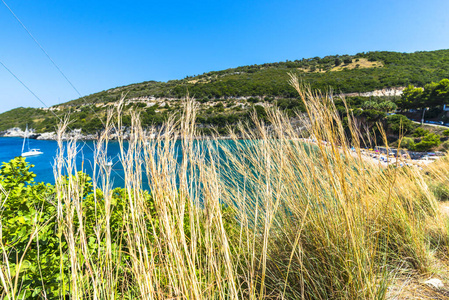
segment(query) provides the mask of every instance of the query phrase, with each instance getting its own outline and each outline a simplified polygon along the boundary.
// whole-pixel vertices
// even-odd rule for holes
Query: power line
[[[46,107],[48,108],[48,106],[26,85],[4,64],[0,60],[0,64],[18,81],[39,101]],[[61,121],[62,121],[55,113],[54,115]],[[52,112],[54,113],[53,110]]]
[[[39,42],[37,40],[23,23],[12,10],[6,3],[4,0],[2,0],[3,3],[11,13],[24,29],[33,40],[39,47],[46,56],[52,63],[66,80],[78,94],[81,98],[82,97],[80,93],[59,67],[49,55]]]
[[[51,57],[43,47],[32,34],[24,24],[7,4],[4,0],[1,0],[2,2],[5,6],[19,23],[41,50],[59,72],[69,84],[76,92],[82,100],[86,100],[85,99],[74,85],[68,78],[61,69]],[[103,125],[104,125],[103,121],[101,119],[92,107],[84,101],[83,101],[98,118],[102,124]]]
[[[0,62],[0,63],[16,80],[20,82],[22,86],[26,88],[31,94],[49,110],[60,122],[64,122],[63,121],[54,111],[50,109],[46,103],[39,97],[21,80],[1,61]],[[86,147],[87,146],[92,152],[93,153],[95,153],[94,149],[92,149],[83,139],[82,141]],[[123,181],[124,179],[118,172],[113,169],[110,169],[115,172],[117,176],[119,176]],[[73,130],[67,123],[67,128],[68,128],[73,131]]]
[[[4,0],[1,0],[5,6],[19,23],[38,46],[45,55],[64,78],[76,92],[83,101],[100,121],[104,127],[105,125],[102,119],[90,105],[86,103],[85,99],[74,85],[68,78],[61,69],[51,57],[43,47],[32,34],[24,24],[7,4]],[[45,104],[45,102],[40,99],[26,84],[22,81],[8,68],[0,60],[0,64],[17,80],[41,103],[52,112],[53,115],[61,122],[63,122],[61,118]],[[84,145],[85,145],[93,152],[95,151],[83,140]],[[122,176],[113,170],[122,180],[124,180]],[[73,131],[69,126],[66,127]]]

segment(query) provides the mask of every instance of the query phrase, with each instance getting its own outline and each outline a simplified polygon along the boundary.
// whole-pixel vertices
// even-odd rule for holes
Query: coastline
[[[395,157],[387,154],[377,153],[364,149],[360,149],[360,154],[363,160],[379,166],[385,168],[391,165],[402,166],[415,166],[420,168],[436,160],[434,159],[413,159],[409,157]],[[92,141],[98,139],[98,134],[82,134],[81,129],[76,129],[66,133],[62,136],[62,140],[72,140]],[[36,133],[31,129],[29,133],[27,134],[29,139],[56,141],[58,138],[56,132],[52,132]],[[16,127],[0,132],[0,137],[5,137],[22,138],[26,137],[26,132]],[[301,140],[307,143],[318,145],[317,140],[302,138]],[[118,139],[118,134],[112,132],[109,137],[112,141]],[[229,136],[220,136],[216,139],[223,140],[227,140],[232,138]],[[211,138],[209,135],[196,138],[200,140]],[[129,134],[125,133],[123,137],[126,141],[129,138]],[[353,156],[359,155],[356,151],[351,151]],[[153,134],[147,137],[150,139],[155,139]],[[427,156],[427,152],[423,152],[423,157]],[[325,145],[328,143],[320,141]]]
[[[44,140],[57,140],[57,136],[56,132],[52,132],[36,133],[32,129],[27,133],[19,128],[15,127],[16,128],[11,128],[4,131],[0,132],[0,137],[18,137],[23,138],[28,137],[29,139]],[[75,129],[70,132],[66,132],[63,136],[63,140],[73,139],[84,140],[94,140],[98,138],[98,134],[88,134],[86,135],[81,133],[81,129]]]
[[[19,128],[13,128],[0,132],[0,137],[9,138],[7,137],[18,138],[25,138],[26,136],[30,139],[41,140],[51,140],[55,141],[59,139],[58,138],[56,132],[52,132],[36,133],[32,130],[27,134]],[[97,140],[99,136],[98,134],[83,134],[80,129],[76,129],[69,132],[64,133],[61,140],[72,140],[70,139],[88,141]],[[119,138],[119,134],[113,133],[109,133],[109,140],[115,140]],[[222,140],[228,140],[232,137],[225,135],[223,136],[218,136],[217,139]],[[130,133],[126,132],[121,134],[124,140],[129,140],[129,134]],[[209,138],[212,138],[212,136],[202,136],[195,139],[202,140]],[[147,139],[154,139],[156,135],[150,134]]]
[[[385,153],[376,152],[369,150],[361,148],[359,152],[354,149],[350,149],[350,153],[354,158],[359,157],[366,162],[379,167],[386,168],[390,166],[395,166],[402,167],[407,166],[412,167],[416,167],[421,169],[425,166],[435,161],[441,157],[435,155],[434,159],[411,159],[409,155],[403,156],[399,156],[389,155]],[[327,148],[328,144],[326,141],[317,141],[314,139],[308,138],[302,138],[301,141],[318,146],[319,143]],[[427,152],[423,152],[423,157],[427,157]],[[391,150],[396,150],[392,148]]]

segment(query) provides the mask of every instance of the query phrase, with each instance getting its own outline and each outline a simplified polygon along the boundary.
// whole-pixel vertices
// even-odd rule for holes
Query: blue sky
[[[449,0],[421,0],[333,1],[327,0],[317,1],[267,0],[249,1],[125,1],[43,0],[39,1],[23,0],[4,0],[16,14],[80,92],[84,95],[119,86],[150,80],[166,81],[209,71],[247,65],[337,54],[350,54],[379,50],[409,52],[449,48]],[[77,98],[77,94],[56,69],[0,0],[0,60],[49,106]],[[0,112],[21,106],[28,107],[43,107],[38,101],[0,65]]]

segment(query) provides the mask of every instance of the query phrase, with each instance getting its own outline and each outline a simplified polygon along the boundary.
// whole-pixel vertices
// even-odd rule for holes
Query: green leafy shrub
[[[440,136],[436,134],[432,133],[429,133],[425,135],[420,142],[415,145],[415,150],[418,151],[428,151],[435,147],[440,145],[441,143]]]
[[[429,130],[423,129],[422,127],[418,127],[418,129],[417,127],[413,133],[413,136],[416,137],[422,137],[428,134],[429,134]]]
[[[448,129],[442,132],[444,133],[441,133],[445,136],[449,136],[449,129]]]
[[[56,209],[54,201],[54,189],[52,185],[34,182],[35,174],[30,171],[33,166],[26,162],[23,157],[17,157],[8,163],[4,163],[0,169],[0,183],[8,194],[7,201],[3,202],[2,217],[2,234],[3,254],[8,255],[10,267],[14,270],[12,276],[19,276],[23,278],[22,291],[22,297],[28,298],[40,296],[45,284],[46,293],[50,296],[56,296],[65,274],[60,274],[60,267],[65,265],[66,257],[60,253],[64,251],[65,245],[60,239],[60,235],[55,217]],[[37,237],[36,230],[40,231]]]
[[[401,148],[409,150],[414,150],[415,148],[415,144],[413,139],[409,137],[404,137],[401,142]]]
[[[404,134],[411,132],[414,128],[415,126],[412,121],[407,118],[406,116],[398,114],[393,115],[387,116],[387,120],[386,118],[388,129],[393,133],[397,135]]]

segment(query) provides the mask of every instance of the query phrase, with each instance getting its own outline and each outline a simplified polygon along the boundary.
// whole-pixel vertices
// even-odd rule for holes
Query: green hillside
[[[215,71],[166,82],[149,81],[111,89],[97,93],[59,105],[54,112],[62,116],[70,113],[73,120],[72,128],[82,128],[84,132],[94,132],[102,125],[97,116],[103,116],[106,108],[111,106],[125,93],[128,100],[126,109],[141,107],[143,121],[147,124],[160,124],[169,113],[179,111],[180,103],[179,99],[185,96],[187,92],[201,103],[199,117],[200,123],[223,127],[247,116],[257,103],[264,101],[269,105],[276,105],[288,111],[302,108],[296,93],[288,84],[288,73],[295,73],[306,83],[310,84],[313,89],[325,90],[330,87],[338,93],[366,92],[389,87],[404,87],[410,84],[420,86],[449,77],[449,50],[439,50],[426,52],[402,53],[382,51],[378,52],[359,53],[355,55],[336,55],[257,65],[245,66],[219,71]],[[48,110],[19,108],[0,115],[0,131],[16,126],[24,128],[27,123],[39,132],[48,131],[56,124],[57,118]],[[257,112],[263,114],[262,107],[256,107]]]
[[[215,71],[179,80],[170,81],[166,83],[150,81],[112,89],[91,95],[85,98],[87,102],[105,102],[114,101],[125,91],[130,98],[147,96],[164,97],[184,97],[187,89],[197,98],[213,98],[262,95],[267,96],[296,97],[294,90],[287,85],[287,72],[296,72],[307,82],[311,84],[312,88],[324,89],[331,85],[334,90],[345,93],[370,91],[386,87],[403,86],[410,84],[421,86],[432,81],[436,81],[449,76],[449,49],[427,52],[404,53],[390,52],[376,52],[360,53],[355,55],[329,56],[322,58],[317,57],[292,61],[246,66],[219,71]],[[340,71],[331,71],[338,64],[343,65],[353,63],[357,64],[359,59],[365,59],[372,62],[381,62],[381,66],[370,68],[359,67]],[[72,104],[83,103],[82,99],[68,102]]]

